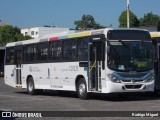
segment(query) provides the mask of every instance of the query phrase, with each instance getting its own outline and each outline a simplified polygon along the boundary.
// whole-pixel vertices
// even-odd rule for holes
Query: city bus
[[[154,68],[155,74],[154,72],[155,76],[155,92],[156,94],[160,92],[160,32],[150,32],[150,33],[154,47]]]
[[[56,35],[46,38],[35,39],[29,40],[10,43],[6,44],[5,67],[5,84],[9,85],[16,88],[26,88],[29,94],[33,95],[45,89],[49,90],[66,91],[75,91],[80,99],[87,99],[90,93],[110,93],[143,92],[154,92],[154,82],[153,59],[153,45],[151,39],[150,33],[146,30],[141,29],[125,28],[106,28],[104,29],[93,30],[87,31],[77,32],[70,34]]]

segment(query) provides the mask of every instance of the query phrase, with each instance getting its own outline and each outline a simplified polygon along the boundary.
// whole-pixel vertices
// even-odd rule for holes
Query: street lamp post
[[[130,17],[129,10],[129,0],[127,0],[127,26],[129,29],[130,25],[130,18],[129,15]]]

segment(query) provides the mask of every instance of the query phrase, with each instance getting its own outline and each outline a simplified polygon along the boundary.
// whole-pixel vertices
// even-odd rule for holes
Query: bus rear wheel
[[[77,93],[79,98],[84,100],[88,98],[89,97],[89,93],[87,92],[87,88],[85,79],[83,78],[82,78],[78,81],[77,88]]]
[[[27,82],[27,88],[28,94],[33,95],[35,95],[37,92],[34,85],[34,81],[32,77],[29,77],[28,81]]]

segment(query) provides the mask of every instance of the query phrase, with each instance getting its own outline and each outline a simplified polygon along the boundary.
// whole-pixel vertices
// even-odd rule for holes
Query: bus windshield
[[[113,41],[108,42],[108,67],[113,70],[122,71],[143,71],[148,70],[153,68],[153,51],[152,47],[153,47],[151,42],[135,41],[124,41],[120,40],[118,41]]]

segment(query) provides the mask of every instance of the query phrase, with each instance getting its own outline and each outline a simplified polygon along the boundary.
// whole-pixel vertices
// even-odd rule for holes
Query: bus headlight
[[[120,81],[118,77],[112,74],[108,74],[109,79],[113,82],[118,83],[120,83]]]
[[[154,75],[153,74],[151,75],[147,78],[145,82],[152,82],[154,79]]]

